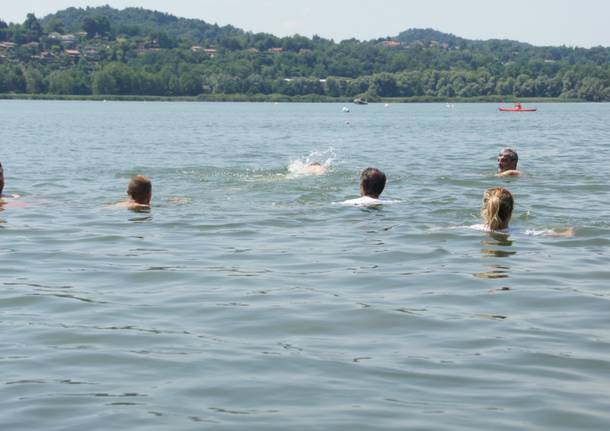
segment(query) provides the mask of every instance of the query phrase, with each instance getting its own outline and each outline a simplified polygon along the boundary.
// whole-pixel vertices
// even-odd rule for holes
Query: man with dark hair
[[[380,205],[383,203],[379,198],[385,187],[386,181],[386,177],[383,172],[376,168],[370,167],[361,172],[360,191],[361,198],[359,198],[348,200],[343,202],[344,204],[362,206],[373,206]]]
[[[498,164],[498,176],[517,176],[521,175],[521,172],[517,170],[518,156],[517,152],[512,149],[507,148],[501,151],[498,156],[497,160]]]
[[[140,205],[149,205],[151,200],[152,194],[152,187],[151,182],[148,177],[142,175],[138,175],[133,177],[128,186],[127,193],[134,202]]]
[[[132,210],[149,210],[152,196],[152,185],[150,179],[143,175],[135,175],[128,184],[127,194],[130,198],[125,201],[120,202],[115,205],[121,206],[125,206]]]
[[[370,167],[361,172],[360,192],[361,196],[366,196],[370,197],[374,199],[378,199],[380,195],[383,191],[385,187],[386,181],[386,177],[384,173],[378,169]]]

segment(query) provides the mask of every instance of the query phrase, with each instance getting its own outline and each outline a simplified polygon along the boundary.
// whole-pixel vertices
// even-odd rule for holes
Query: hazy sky
[[[33,12],[39,17],[72,6],[79,7],[108,5],[120,9],[133,6],[167,12],[180,17],[195,18],[222,25],[230,24],[248,31],[259,32],[264,31],[280,36],[299,34],[310,37],[315,34],[338,41],[354,37],[363,40],[396,35],[402,31],[414,27],[435,29],[471,39],[505,38],[531,43],[535,45],[610,46],[610,27],[607,22],[610,15],[610,2],[602,0],[509,0],[505,1],[483,0],[240,0],[20,0],[1,0],[0,19],[10,22],[23,22],[28,12]]]

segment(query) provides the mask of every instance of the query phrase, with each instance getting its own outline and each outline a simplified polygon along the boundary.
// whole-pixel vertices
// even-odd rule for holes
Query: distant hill
[[[196,19],[181,18],[165,13],[138,8],[115,9],[108,6],[64,9],[40,19],[29,13],[24,23],[7,25],[0,18],[0,93],[66,95],[103,95],[196,96],[213,99],[307,98],[311,100],[349,100],[357,96],[375,100],[394,98],[417,100],[550,98],[610,101],[610,48],[539,47],[512,40],[471,40],[432,29],[408,29],[395,36],[365,41],[351,39],[338,42],[315,36],[311,38],[297,35],[281,38],[271,34],[247,32],[232,26],[220,26]]]
[[[395,39],[407,44],[417,43],[421,43],[428,46],[437,43],[443,45],[447,45],[450,47],[473,48],[486,49],[484,48],[501,46],[524,49],[528,48],[535,49],[533,45],[527,43],[511,40],[494,39],[486,40],[474,40],[462,38],[449,33],[445,33],[429,28],[424,29],[412,28],[400,33]]]
[[[166,13],[139,8],[126,8],[122,10],[115,9],[109,6],[77,8],[72,7],[46,16],[40,22],[44,25],[56,19],[63,22],[66,30],[74,32],[82,30],[82,24],[87,17],[106,17],[112,24],[115,33],[131,36],[145,35],[161,31],[167,33],[170,37],[179,38],[195,41],[206,40],[216,40],[222,35],[239,35],[245,32],[231,26],[225,26],[221,27],[215,24],[209,24],[202,20],[181,18]]]
[[[464,45],[467,41],[467,40],[452,34],[444,33],[430,28],[424,29],[412,28],[400,33],[395,39],[403,43],[408,44],[419,42],[428,45],[433,42],[437,42],[443,44],[448,44],[450,47]]]

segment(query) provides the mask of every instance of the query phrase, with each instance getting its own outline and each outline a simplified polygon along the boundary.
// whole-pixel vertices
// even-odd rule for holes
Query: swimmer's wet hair
[[[132,178],[128,186],[128,194],[132,199],[138,203],[143,204],[148,204],[152,193],[152,186],[151,182],[149,178],[143,175],[137,175]]]
[[[386,177],[384,173],[377,168],[369,167],[362,171],[361,176],[361,185],[365,195],[367,196],[378,197],[383,191],[385,187],[386,181]]]
[[[488,189],[485,193],[483,199],[481,211],[481,216],[486,226],[491,230],[496,230],[506,228],[511,217],[514,203],[512,195],[506,188],[499,187]]]
[[[512,149],[508,148],[504,148],[499,154],[507,154],[509,157],[511,161],[518,162],[518,155],[516,151]]]

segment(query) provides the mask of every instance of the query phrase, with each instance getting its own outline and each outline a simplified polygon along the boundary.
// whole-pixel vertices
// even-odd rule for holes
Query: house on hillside
[[[66,48],[73,48],[76,44],[78,39],[77,38],[74,34],[68,34],[64,35],[60,35],[58,39],[63,47]]]
[[[387,40],[382,42],[382,45],[389,48],[396,48],[401,46],[402,45],[400,41],[392,40]]]
[[[101,59],[101,57],[98,51],[94,48],[89,48],[84,51],[84,55],[86,59],[97,61]]]
[[[199,45],[194,45],[192,46],[191,47],[191,51],[194,52],[201,52],[207,54],[210,58],[214,58],[217,54],[217,50],[213,48],[205,48]]]
[[[79,58],[81,55],[80,51],[71,49],[68,49],[64,50],[65,55],[72,58]]]
[[[283,52],[283,48],[279,47],[268,48],[268,52],[275,54],[281,54]]]
[[[245,51],[252,53],[259,53],[259,49],[255,48],[251,47],[253,48],[249,48]]]
[[[0,55],[0,64],[3,64],[7,62],[7,57],[1,54]]]
[[[76,35],[72,34],[66,34],[60,36],[60,40],[65,43],[74,43],[78,40],[77,39]]]
[[[38,55],[34,55],[30,58],[35,59],[41,61],[47,61],[51,60],[56,57],[55,56],[54,54],[48,51],[43,51]]]
[[[15,48],[16,44],[12,42],[1,42],[0,45],[0,49],[10,49]]]

